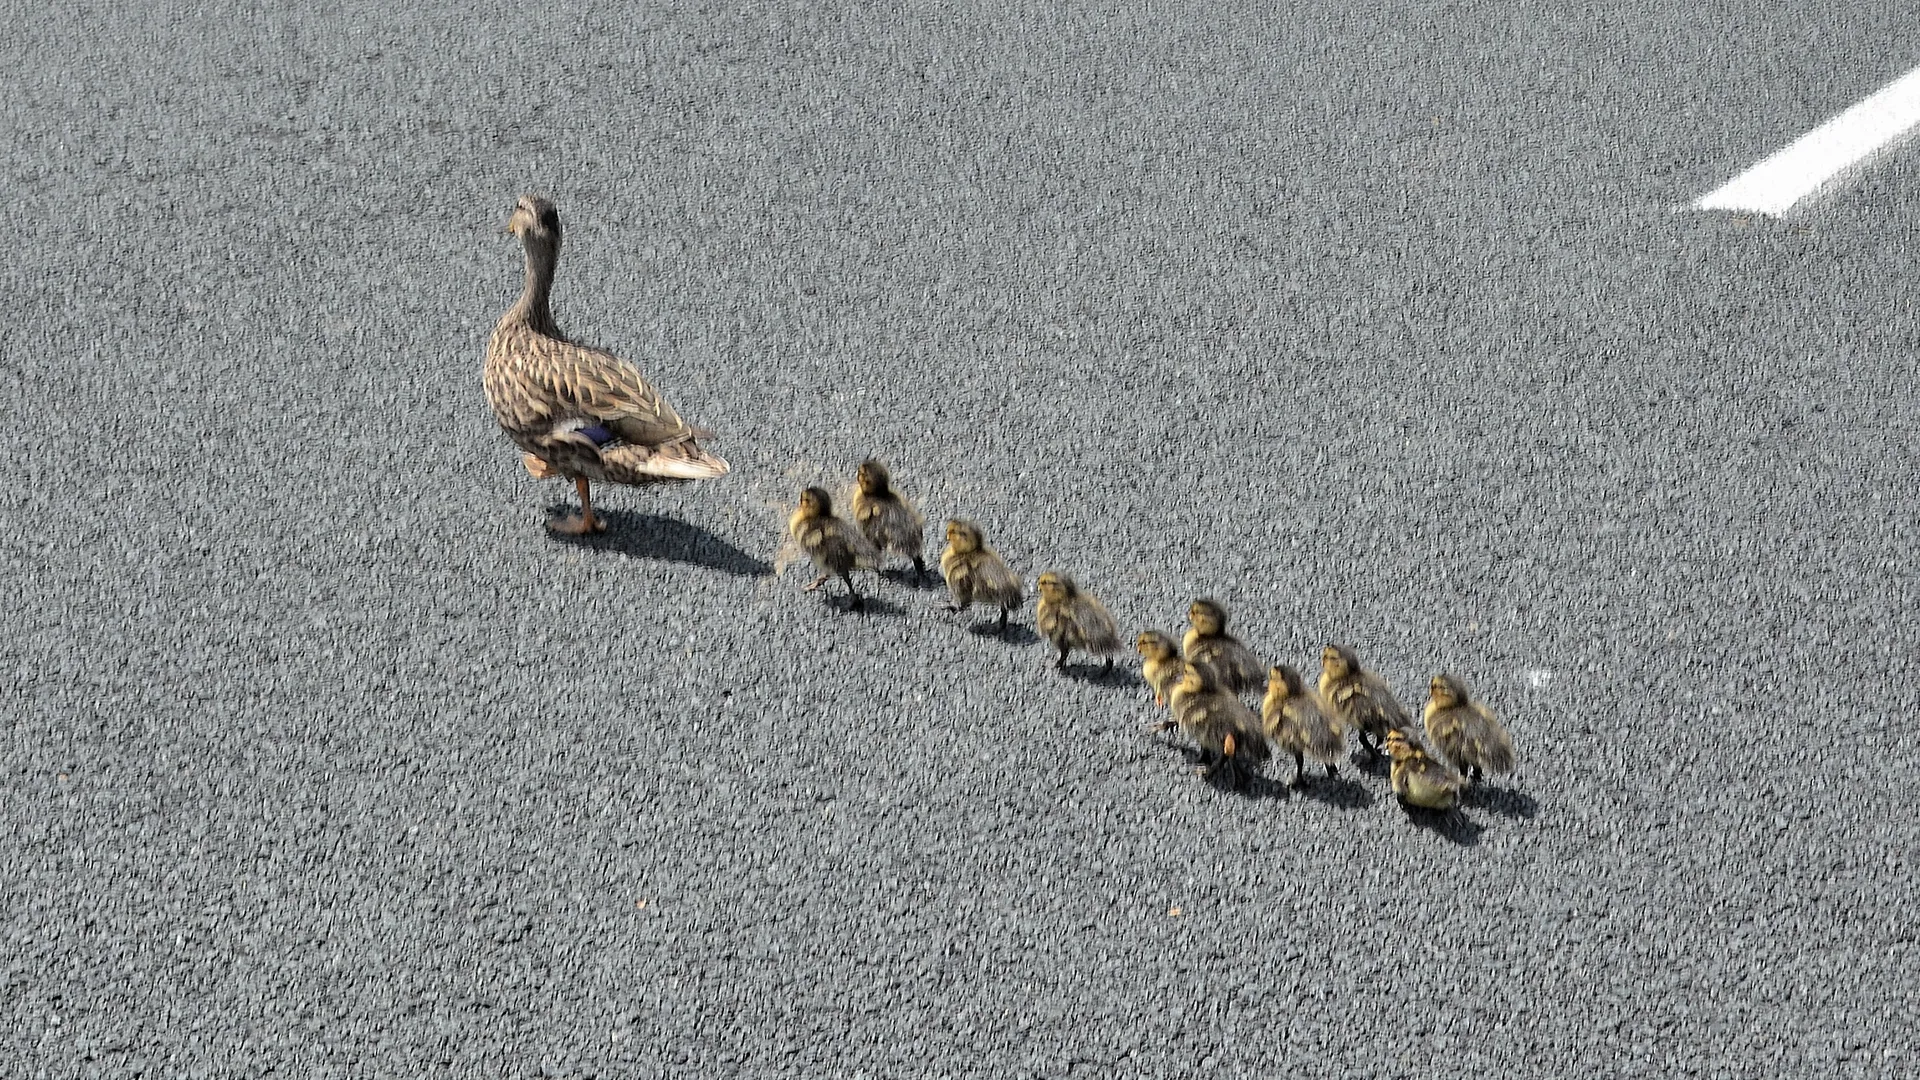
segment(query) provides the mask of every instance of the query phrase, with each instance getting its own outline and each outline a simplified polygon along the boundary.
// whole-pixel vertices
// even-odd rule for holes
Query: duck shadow
[[[1009,645],[1024,646],[1035,644],[1040,640],[1033,630],[1023,625],[1010,623],[1004,631],[998,629],[998,621],[995,619],[971,625],[967,630],[973,635],[1002,641]]]
[[[1145,684],[1138,672],[1126,666],[1117,665],[1109,669],[1102,664],[1094,663],[1076,664],[1070,663],[1063,667],[1052,668],[1060,675],[1071,680],[1091,685],[1115,688],[1136,688]]]
[[[575,546],[616,552],[631,558],[682,563],[699,566],[740,577],[765,577],[774,573],[771,564],[741,550],[706,529],[668,517],[618,509],[595,512],[608,523],[606,531],[577,537],[549,533],[555,540]],[[563,514],[572,510],[566,503],[549,506],[550,513]]]
[[[1391,763],[1384,753],[1374,756],[1369,756],[1363,747],[1352,751],[1348,757],[1348,761],[1356,771],[1363,775],[1379,778],[1389,777]]]
[[[1171,741],[1162,734],[1157,738],[1161,744],[1178,752],[1187,768],[1199,772],[1198,778],[1218,793],[1253,800],[1276,799],[1284,801],[1292,797],[1293,792],[1286,784],[1277,781],[1249,767],[1230,768],[1194,747]]]
[[[1509,817],[1532,819],[1537,815],[1539,809],[1537,801],[1530,795],[1513,789],[1488,787],[1477,783],[1463,794],[1462,803]]]
[[[878,571],[879,576],[902,587],[919,591],[933,590],[944,588],[945,584],[938,574],[931,571],[923,577],[911,568],[891,567]]]
[[[1477,845],[1484,827],[1468,817],[1457,808],[1441,811],[1401,805],[1401,809],[1410,823],[1420,828],[1459,846],[1468,847]]]
[[[1358,810],[1371,807],[1375,800],[1370,789],[1356,780],[1340,775],[1333,776],[1315,775],[1312,766],[1303,784],[1293,790],[1303,797],[1337,809]]]

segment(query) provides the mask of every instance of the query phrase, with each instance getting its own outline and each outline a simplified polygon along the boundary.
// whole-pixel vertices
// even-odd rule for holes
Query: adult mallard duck
[[[728,473],[728,463],[699,446],[697,439],[711,434],[687,424],[633,364],[608,352],[569,341],[555,323],[548,304],[561,241],[561,228],[555,207],[546,199],[523,195],[510,216],[506,231],[520,238],[525,252],[525,286],[518,300],[496,325],[488,344],[484,370],[485,393],[501,427],[525,453],[524,465],[537,478],[561,475],[574,480],[582,513],[548,523],[555,533],[580,535],[603,530],[606,524],[594,514],[588,485],[594,480],[631,485],[711,479]]]

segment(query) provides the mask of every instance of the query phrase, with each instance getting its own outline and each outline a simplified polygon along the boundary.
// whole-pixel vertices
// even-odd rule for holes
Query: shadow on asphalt
[[[1460,846],[1476,846],[1484,828],[1457,809],[1445,811],[1435,811],[1401,805],[1402,809],[1410,823]]]
[[[617,552],[632,558],[675,562],[704,567],[735,576],[762,577],[772,575],[773,567],[767,562],[742,551],[706,529],[664,516],[615,509],[595,512],[607,522],[607,531],[584,537],[553,536],[556,540],[584,547]],[[550,513],[572,513],[571,504],[556,504],[548,508]]]
[[[1293,789],[1301,796],[1339,809],[1358,810],[1372,806],[1375,799],[1370,789],[1356,780],[1344,776],[1326,777],[1323,771],[1310,764],[1305,782],[1300,787]]]
[[[1070,662],[1066,667],[1054,669],[1063,677],[1087,684],[1115,688],[1136,688],[1145,684],[1135,669],[1128,666],[1116,664],[1112,669],[1106,669],[1103,662],[1074,664]]]
[[[924,578],[909,568],[892,567],[879,571],[879,575],[889,581],[909,589],[922,590],[944,589],[945,584],[937,572],[930,570]]]
[[[1511,817],[1530,819],[1536,816],[1539,808],[1536,800],[1526,793],[1510,789],[1475,785],[1465,792],[1462,799],[1463,804]]]
[[[969,632],[977,636],[1001,640],[1010,645],[1025,646],[1037,643],[1040,639],[1031,628],[1010,622],[1004,633],[998,629],[998,622],[997,618],[969,626]]]

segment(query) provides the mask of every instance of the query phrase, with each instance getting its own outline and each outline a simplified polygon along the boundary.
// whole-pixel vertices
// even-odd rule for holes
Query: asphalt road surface
[[[0,488],[5,589],[0,1051],[8,1077],[1914,1076],[1920,685],[1915,467],[1919,157],[1899,149],[1782,221],[1686,211],[1688,202],[1920,62],[1909,4],[1344,4],[1295,5],[810,4],[631,10],[560,2],[483,16],[469,5],[42,5],[6,13],[0,98],[10,256],[0,268],[0,414],[16,451]],[[1217,595],[1261,654],[1311,668],[1321,643],[1350,642],[1416,706],[1433,671],[1459,672],[1509,721],[1522,765],[1442,822],[1409,820],[1377,772],[1237,794],[1198,779],[1136,680],[1055,675],[1028,628],[1002,642],[941,611],[942,593],[884,577],[875,614],[846,615],[771,566],[785,511],[803,482],[843,483],[875,452],[934,518],[972,516],[1022,573],[1073,572],[1133,628],[1179,629],[1190,598]],[[606,538],[563,543],[541,527],[571,492],[530,478],[486,411],[478,374],[486,333],[519,288],[518,248],[500,229],[521,191],[551,194],[569,230],[554,307],[568,333],[638,360],[735,467],[724,481],[675,490],[602,490]]]

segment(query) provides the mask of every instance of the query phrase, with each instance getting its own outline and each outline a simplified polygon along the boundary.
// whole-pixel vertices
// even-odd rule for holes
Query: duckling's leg
[[[1103,674],[1109,674],[1113,671],[1114,663],[1113,657],[1109,655],[1105,658],[1105,662],[1103,668]]]
[[[1009,624],[1010,609],[1003,606],[998,624],[997,631],[1001,636],[1005,636],[1007,632]]]
[[[1326,765],[1326,775],[1330,778],[1336,778],[1338,775],[1336,765],[1329,761]]]
[[[1381,752],[1369,734],[1365,729],[1360,729],[1356,732],[1364,749],[1368,752],[1370,761],[1377,761],[1381,756]]]
[[[1304,773],[1304,760],[1302,752],[1294,750],[1293,754],[1296,764],[1296,775],[1290,783],[1291,787],[1297,788],[1303,786],[1305,782]]]
[[[1066,665],[1069,653],[1068,645],[1063,644],[1058,645],[1058,657],[1054,666],[1057,669],[1064,669]]]
[[[1480,767],[1477,764],[1469,765],[1468,778],[1471,783],[1477,784],[1481,782],[1483,778],[1483,774]]]
[[[841,573],[841,577],[847,588],[849,595],[849,609],[853,611],[865,611],[864,599],[854,586],[850,573]]]
[[[591,502],[589,480],[584,477],[575,477],[575,483],[582,510],[580,515],[555,519],[549,522],[548,528],[557,534],[578,536],[606,530],[606,524],[594,515]]]
[[[924,584],[927,580],[929,575],[925,561],[922,555],[916,554],[912,557],[915,568],[917,583]]]

